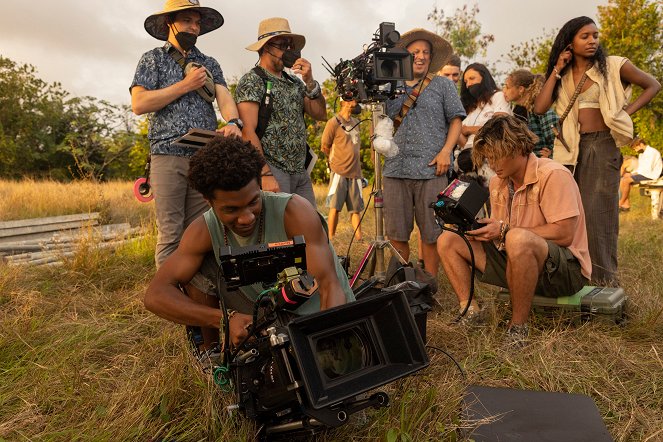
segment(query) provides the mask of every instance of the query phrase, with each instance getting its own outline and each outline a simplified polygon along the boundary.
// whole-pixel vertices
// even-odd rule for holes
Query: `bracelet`
[[[233,318],[236,313],[237,315],[237,312],[238,311],[230,309],[232,310],[227,310],[228,324],[232,318]],[[219,328],[221,330],[225,329],[224,328],[224,318],[222,314],[220,321]]]
[[[320,84],[316,81],[314,80],[315,85],[311,91],[306,90],[305,94],[307,98],[312,99],[317,99],[321,94],[321,89]]]
[[[504,250],[505,246],[505,242],[506,236],[509,230],[509,225],[500,220],[500,229],[499,244],[498,249],[500,250]]]
[[[553,71],[557,80],[561,80],[562,77],[561,77],[560,73],[555,66],[554,68],[553,66]]]

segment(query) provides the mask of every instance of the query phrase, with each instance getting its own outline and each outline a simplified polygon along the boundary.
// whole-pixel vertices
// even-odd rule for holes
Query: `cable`
[[[467,380],[466,374],[460,365],[451,354],[444,350],[440,348],[430,345],[426,345],[426,348],[428,348],[436,350],[441,352],[449,358],[455,364],[464,380]]]
[[[223,317],[224,328],[223,333],[224,338],[223,341],[223,355],[222,366],[227,367],[230,343],[229,320],[224,298],[222,295],[221,288],[222,275],[221,266],[219,265],[217,269],[216,287],[217,291],[217,296],[219,300],[220,307]]]
[[[357,226],[354,230],[351,237],[347,250],[346,255],[346,263],[349,263],[351,247],[354,241],[356,233],[360,227],[366,214],[374,195],[375,189],[375,180],[372,185],[371,192],[369,196],[369,199],[365,205],[365,207],[359,222]]]
[[[470,288],[469,297],[466,305],[463,311],[459,315],[452,323],[458,323],[467,313],[469,309],[474,296],[474,290],[475,266],[475,259],[473,250],[471,244],[467,238],[461,230],[457,230],[451,229],[447,227],[440,223],[438,218],[436,215],[436,222],[441,229],[447,231],[452,232],[460,236],[465,242],[467,244],[471,259],[471,269]]]

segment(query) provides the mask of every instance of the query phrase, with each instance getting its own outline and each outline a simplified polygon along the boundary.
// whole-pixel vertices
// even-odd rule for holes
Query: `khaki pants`
[[[151,155],[150,181],[155,202],[158,234],[155,255],[157,269],[171,253],[176,249],[187,226],[207,210],[209,206],[201,194],[194,190],[188,185],[187,178],[189,166],[189,158],[165,155]],[[191,282],[196,287],[205,293],[209,290],[209,283],[202,275],[197,274]]]

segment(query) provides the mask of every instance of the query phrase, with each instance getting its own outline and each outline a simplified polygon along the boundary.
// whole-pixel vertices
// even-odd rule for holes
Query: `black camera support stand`
[[[374,175],[375,183],[374,198],[373,196],[376,228],[376,235],[363,256],[357,269],[351,278],[350,285],[354,290],[357,286],[357,281],[364,270],[367,270],[366,280],[372,277],[378,282],[384,282],[386,272],[384,260],[384,249],[389,249],[393,255],[398,259],[401,265],[406,265],[407,262],[389,240],[384,237],[383,206],[382,169],[382,156],[373,148]],[[385,112],[385,106],[383,102],[371,102],[368,106],[371,111],[372,119],[372,123],[371,127],[373,132],[380,118],[387,118]],[[374,134],[372,137],[372,144],[374,144]]]

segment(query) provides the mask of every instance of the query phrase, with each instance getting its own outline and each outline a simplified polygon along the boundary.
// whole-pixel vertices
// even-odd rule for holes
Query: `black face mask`
[[[197,35],[192,33],[186,32],[180,32],[178,31],[175,38],[182,49],[186,52],[190,50],[195,46],[197,39]]]
[[[479,84],[473,84],[467,88],[469,93],[473,98],[478,99],[480,99],[479,98],[481,94],[481,85]]]
[[[289,49],[285,51],[284,51],[281,57],[284,67],[288,68],[292,68],[292,67],[297,59],[301,58],[301,53],[302,52]]]
[[[362,109],[361,110],[361,106],[358,104],[356,104],[353,108],[351,112],[351,114],[356,115],[360,114]]]

